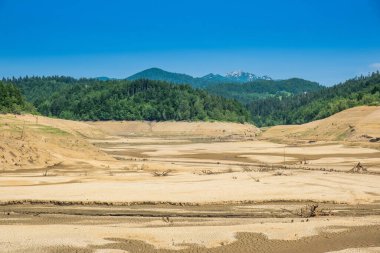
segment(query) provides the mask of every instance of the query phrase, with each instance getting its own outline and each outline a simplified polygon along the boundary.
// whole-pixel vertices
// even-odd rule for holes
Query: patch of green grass
[[[49,126],[39,125],[38,128],[41,132],[55,135],[68,135],[70,134],[60,129]]]
[[[342,141],[349,137],[349,131],[347,131],[349,130],[345,131],[337,136],[336,140],[338,141]]]

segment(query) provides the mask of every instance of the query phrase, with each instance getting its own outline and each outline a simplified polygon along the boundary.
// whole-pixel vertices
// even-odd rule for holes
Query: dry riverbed
[[[115,123],[74,124],[73,135],[79,131],[82,137],[88,128],[95,134],[84,136],[92,156],[87,158],[79,143],[65,159],[54,153],[50,159],[60,161],[44,167],[38,166],[17,167],[3,169],[0,176],[0,252],[293,252],[380,252],[380,153],[378,149],[355,146],[348,146],[341,142],[323,141],[281,144],[257,139],[258,129],[245,125],[212,124],[204,125],[197,123],[191,126],[181,123],[185,133],[178,130],[174,123],[157,124],[137,123],[127,126]],[[68,121],[40,119],[48,124],[70,131],[72,127]],[[364,170],[350,171],[360,162]],[[75,144],[78,137],[70,136]],[[311,213],[306,212],[310,207],[314,208]],[[233,132],[234,127],[240,131]]]

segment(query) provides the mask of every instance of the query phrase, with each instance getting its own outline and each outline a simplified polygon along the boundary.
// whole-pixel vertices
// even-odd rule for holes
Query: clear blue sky
[[[174,0],[142,0],[138,1],[98,0],[55,0],[0,0],[0,76],[47,75],[68,75],[76,77],[86,77],[105,76],[121,78],[150,67],[159,67],[167,70],[201,76],[210,72],[223,74],[229,71],[240,69],[261,75],[265,74],[280,79],[297,76],[330,85],[361,74],[366,74],[380,68],[380,0],[292,0],[251,1],[245,0],[224,1],[190,0],[186,1]]]

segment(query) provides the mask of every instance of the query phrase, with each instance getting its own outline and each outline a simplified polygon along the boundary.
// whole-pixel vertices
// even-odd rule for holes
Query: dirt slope
[[[320,120],[301,125],[285,125],[272,127],[263,133],[262,138],[275,139],[296,139],[313,140],[317,141],[321,140],[334,141],[346,141],[380,143],[380,131],[380,106],[359,106],[361,107],[356,107],[340,112],[325,119]]]
[[[36,116],[28,114],[24,115],[8,115],[9,117],[13,117],[21,122],[25,121],[25,122],[37,124],[49,126],[55,128],[57,128],[61,130],[78,136],[82,136],[88,138],[103,138],[106,136],[105,133],[100,130],[96,127],[92,126],[86,122],[77,121],[52,118],[40,116]]]
[[[83,136],[92,136],[96,137],[105,136],[100,131],[91,126],[84,123],[54,119],[39,116],[38,118],[31,115],[0,115],[0,169],[1,171],[25,168],[41,168],[55,165],[64,161],[66,162],[75,159],[112,159],[111,157],[102,152],[97,148],[90,144]]]
[[[169,135],[173,136],[178,135],[212,137],[254,137],[261,131],[253,125],[247,124],[243,124],[223,122],[158,122],[136,121],[122,121],[120,122],[112,121],[106,122],[95,122],[90,124],[111,135],[117,135],[121,136],[126,135],[153,135],[164,136]]]

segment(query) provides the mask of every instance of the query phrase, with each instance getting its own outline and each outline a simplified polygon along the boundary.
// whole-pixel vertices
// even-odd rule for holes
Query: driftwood
[[[358,164],[357,164],[348,172],[355,173],[362,173],[367,172],[367,168],[365,168],[359,161]]]
[[[308,218],[316,216],[316,209],[318,208],[318,204],[309,204],[311,205],[307,205],[298,210],[298,215],[304,218]]]
[[[171,171],[172,170],[165,170],[167,171],[159,172],[160,171],[155,171],[153,172],[153,176],[158,177],[168,176]]]
[[[162,221],[166,223],[171,223],[170,217],[162,217]]]
[[[53,169],[58,166],[59,166],[63,163],[62,161],[60,162],[50,165],[46,167],[45,168],[43,174],[43,176],[47,176],[49,171],[52,169]]]

